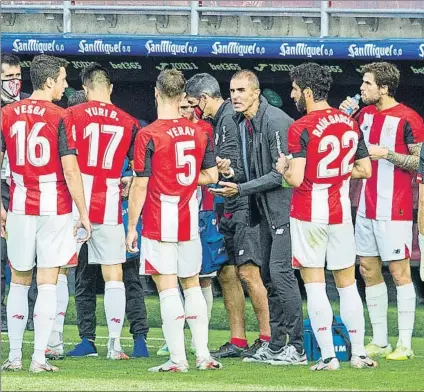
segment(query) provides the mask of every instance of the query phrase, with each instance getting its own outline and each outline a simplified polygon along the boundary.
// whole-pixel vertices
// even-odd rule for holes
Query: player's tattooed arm
[[[414,144],[408,144],[409,154],[402,154],[394,152],[389,150],[387,154],[387,160],[396,166],[402,169],[410,171],[417,171],[419,166],[421,147],[422,149],[422,143],[418,143]]]

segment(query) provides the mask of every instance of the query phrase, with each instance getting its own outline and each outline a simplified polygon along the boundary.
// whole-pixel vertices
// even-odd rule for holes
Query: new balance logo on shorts
[[[319,327],[317,332],[323,332],[327,330],[327,327],[320,327],[320,329]]]
[[[121,319],[117,318],[112,318],[111,321],[119,324],[120,322],[121,324]]]
[[[17,319],[22,320],[24,319],[24,315],[16,314],[12,316],[12,318],[16,318]]]
[[[284,228],[280,228],[276,230],[275,234],[278,235],[282,235],[284,232]]]

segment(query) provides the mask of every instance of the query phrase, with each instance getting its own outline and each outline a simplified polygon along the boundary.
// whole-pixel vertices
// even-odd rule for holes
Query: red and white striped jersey
[[[354,161],[368,156],[368,152],[361,133],[356,122],[338,109],[331,108],[311,112],[292,124],[288,131],[288,149],[293,158],[304,157],[306,161],[304,180],[300,187],[294,189],[292,199],[290,216],[299,220],[327,224],[338,224],[351,221],[351,206],[349,196],[349,184]]]
[[[413,220],[413,202],[412,181],[415,173],[396,167],[386,159],[372,161],[372,177],[363,181],[358,210],[358,214],[364,217],[377,220]],[[422,142],[424,138],[424,124],[422,118],[413,110],[403,104],[399,104],[387,110],[379,111],[374,104],[363,108],[358,115],[358,121],[367,144],[385,146],[391,151],[402,154],[409,154],[408,145]]]
[[[126,157],[133,161],[133,151],[135,136],[139,129],[138,121],[130,115],[114,105],[95,101],[91,101],[67,109],[68,124],[76,136],[76,144],[78,152],[78,161],[82,176],[85,196],[90,221],[97,224],[116,225],[122,223],[122,213],[120,179],[123,166]],[[74,215],[78,218],[78,210],[74,204]]]
[[[146,199],[143,210],[143,224],[142,235],[150,239],[169,242],[187,241],[198,237],[199,233],[198,219],[199,209],[196,195],[198,179],[201,170],[216,166],[214,155],[209,137],[200,126],[184,118],[173,120],[157,120],[139,132],[136,138],[134,153],[134,170],[137,176],[150,177],[148,182]]]
[[[8,152],[11,174],[10,201],[9,208],[14,214],[37,215],[60,215],[70,213],[72,209],[72,200],[64,178],[61,157],[70,154],[76,154],[75,143],[71,132],[66,131],[63,118],[66,111],[49,101],[29,99],[28,98],[2,108],[1,130],[2,140],[2,150]]]

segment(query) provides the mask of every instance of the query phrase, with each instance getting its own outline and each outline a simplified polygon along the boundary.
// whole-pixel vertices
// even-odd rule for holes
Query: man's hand
[[[130,253],[135,253],[139,252],[139,250],[137,246],[138,234],[136,230],[137,229],[128,229],[127,237],[126,239],[126,243],[127,251]]]
[[[229,159],[224,159],[217,156],[216,159],[217,166],[218,170],[218,172],[224,175],[224,176],[227,175],[228,176],[231,172],[230,168],[231,162],[231,160]]]
[[[238,186],[236,183],[221,181],[218,184],[223,187],[221,188],[210,188],[209,191],[215,195],[217,195],[225,197],[232,197],[238,194],[239,193]]]
[[[288,167],[287,157],[282,153],[280,153],[280,157],[277,162],[276,167],[277,171],[283,176]]]
[[[2,204],[1,207],[1,237],[4,238],[6,237],[5,227],[7,218],[7,212],[3,206]]]
[[[122,190],[121,196],[124,197],[128,197],[131,184],[133,180],[133,178],[132,176],[128,176],[126,177],[122,177],[121,180],[121,184],[125,185],[124,186],[124,188]]]
[[[355,103],[352,107],[352,99],[351,97],[347,97],[346,100],[345,100],[340,104],[339,109],[340,110],[346,113],[346,110],[353,108],[353,110],[351,114],[350,114],[351,116],[355,114],[359,109],[360,108],[358,103]]]
[[[78,230],[82,228],[83,229],[85,229],[86,233],[87,233],[85,237],[86,238],[79,238],[78,237],[77,242],[82,243],[84,243],[88,241],[91,237],[92,231],[91,224],[89,220],[88,216],[82,218],[80,217],[78,221],[74,227],[74,236],[77,237]]]
[[[388,153],[389,151],[387,147],[377,146],[379,145],[374,145],[370,144],[369,146],[368,144],[368,149],[371,160],[387,159]]]

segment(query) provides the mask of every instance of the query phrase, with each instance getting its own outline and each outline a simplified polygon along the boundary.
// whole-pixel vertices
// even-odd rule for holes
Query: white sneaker
[[[50,372],[57,372],[60,370],[57,367],[52,365],[46,360],[45,364],[41,364],[33,360],[32,361],[30,365],[29,372],[33,373]]]
[[[254,355],[243,357],[243,362],[252,363],[250,362],[264,363],[268,363],[268,361],[273,359],[275,355],[275,353],[270,350],[268,346],[268,342],[264,342],[261,347],[260,346]]]
[[[297,349],[293,345],[288,345],[280,352],[271,359],[266,361],[269,364],[278,366],[281,365],[283,366],[292,365],[296,366],[301,365],[307,365],[308,363],[306,355],[304,350],[302,353],[298,353]]]
[[[340,364],[337,358],[334,357],[334,358],[323,360],[321,357],[318,362],[309,369],[312,371],[332,371],[339,370],[340,368]]]
[[[20,358],[16,358],[11,361],[9,359],[5,361],[1,368],[2,371],[12,371],[14,372],[23,370],[22,369],[22,361]]]
[[[214,359],[210,356],[207,358],[202,358],[200,357],[196,358],[196,366],[197,370],[218,370],[223,368],[222,364]]]
[[[64,351],[64,347],[63,343],[60,343],[54,346],[47,346],[45,353],[46,358],[52,360],[60,360],[64,359],[65,356]]]
[[[361,368],[376,368],[378,367],[378,363],[370,358],[369,356],[362,356],[352,355],[350,362],[351,366],[358,369]]]
[[[124,353],[122,349],[119,350],[115,349],[115,339],[110,339],[108,346],[108,350],[107,357],[108,360],[129,360],[130,358]]]
[[[187,361],[182,361],[178,363],[173,362],[172,360],[168,360],[167,362],[161,365],[154,367],[148,369],[149,372],[188,372],[189,368],[188,363]]]

